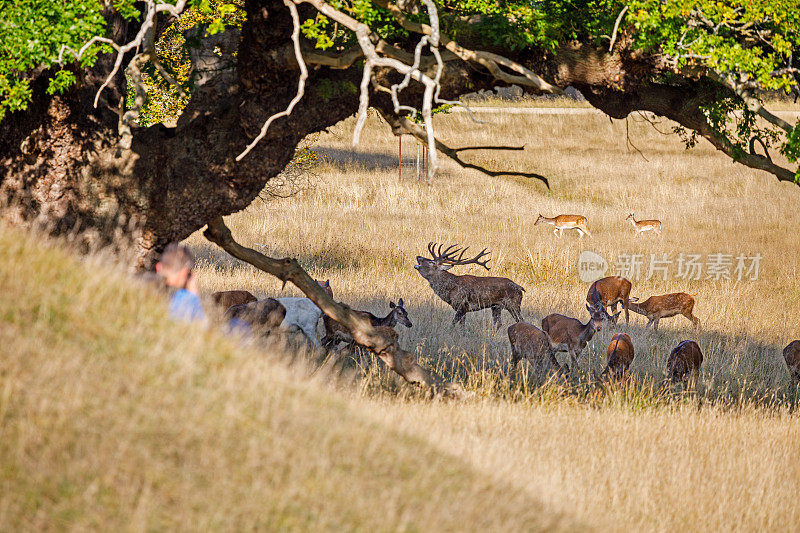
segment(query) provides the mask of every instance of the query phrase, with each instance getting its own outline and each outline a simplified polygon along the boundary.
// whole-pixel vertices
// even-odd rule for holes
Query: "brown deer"
[[[231,290],[229,291],[221,291],[215,292],[211,295],[214,302],[223,309],[227,309],[232,306],[242,305],[257,301],[256,297],[248,291],[244,290]]]
[[[522,358],[526,358],[533,364],[537,371],[548,371],[553,369],[561,373],[565,370],[559,365],[550,342],[550,337],[542,330],[526,322],[518,322],[508,327],[507,333],[511,348],[511,364],[514,368]]]
[[[631,222],[635,230],[635,235],[638,236],[642,233],[648,231],[653,231],[656,235],[661,235],[661,221],[653,219],[651,220],[646,220],[636,221],[632,212],[625,220]]]
[[[225,318],[229,320],[241,320],[251,328],[253,332],[265,336],[279,329],[286,315],[286,308],[279,302],[271,297],[265,299],[232,306],[227,309],[225,313]]]
[[[587,304],[591,317],[585,325],[577,319],[558,314],[552,314],[542,318],[542,329],[549,336],[551,346],[555,352],[568,352],[570,359],[570,371],[576,371],[578,356],[597,331],[601,329],[604,321],[601,312],[597,309],[590,308]]]
[[[795,340],[788,344],[782,352],[793,382],[796,385],[800,384],[800,340]]]
[[[390,301],[389,305],[391,310],[385,317],[378,317],[370,312],[362,311],[355,311],[370,320],[373,327],[383,326],[389,328],[393,328],[399,323],[410,329],[413,326],[404,307],[404,303],[401,297],[396,304]],[[323,314],[323,319],[326,333],[321,342],[324,347],[329,349],[344,341],[352,343],[353,339],[349,331],[345,326],[331,318]]]
[[[703,359],[702,353],[697,343],[690,340],[684,340],[677,345],[672,351],[667,362],[667,370],[668,376],[674,382],[683,381],[690,377],[696,380],[699,375],[700,369]]]
[[[684,316],[693,323],[696,330],[700,329],[700,320],[692,314],[694,303],[694,299],[691,295],[681,292],[649,297],[647,300],[640,303],[637,298],[630,298],[629,306],[631,311],[645,316],[649,320],[645,327],[652,325],[657,332],[659,319],[675,316],[679,314]]]
[[[621,303],[625,311],[626,324],[629,323],[629,299],[632,286],[631,282],[625,278],[618,276],[611,276],[596,280],[590,287],[586,299],[590,307],[595,309],[611,307],[612,313],[616,311],[618,303]]]
[[[604,375],[610,372],[613,375],[620,375],[626,373],[634,358],[634,349],[632,341],[629,335],[625,333],[618,333],[613,336],[611,341],[607,348],[607,365],[602,374]]]
[[[586,217],[581,215],[559,215],[552,218],[545,217],[540,214],[534,224],[537,225],[544,223],[553,225],[554,227],[553,233],[560,238],[564,229],[574,229],[578,230],[580,238],[585,234],[592,238],[592,236],[588,229],[588,222]]]
[[[447,271],[452,267],[458,265],[477,264],[489,270],[487,264],[490,259],[480,260],[489,253],[485,249],[471,259],[463,259],[468,248],[461,249],[456,245],[452,245],[443,250],[440,244],[437,250],[434,243],[429,243],[428,250],[432,258],[417,256],[417,263],[414,267],[429,283],[435,294],[454,309],[456,314],[452,324],[463,323],[466,313],[491,308],[495,326],[500,329],[502,309],[506,309],[517,322],[523,321],[520,308],[524,290],[521,286],[506,278],[498,277],[484,277],[469,275],[456,275]]]

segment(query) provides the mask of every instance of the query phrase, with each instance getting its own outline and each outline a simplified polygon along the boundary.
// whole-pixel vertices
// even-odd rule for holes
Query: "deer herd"
[[[490,252],[484,249],[473,257],[467,255],[468,249],[455,245],[446,246],[429,243],[428,248],[429,257],[417,256],[414,267],[429,284],[434,293],[456,311],[451,326],[463,325],[467,313],[491,308],[494,327],[500,330],[502,310],[506,310],[516,322],[506,329],[511,351],[511,365],[514,369],[522,359],[527,359],[536,370],[545,373],[571,374],[576,371],[579,357],[596,332],[605,327],[616,326],[621,313],[625,311],[625,324],[629,324],[631,311],[648,319],[645,327],[652,325],[657,332],[660,319],[681,315],[691,322],[696,333],[701,328],[700,320],[693,314],[695,297],[684,292],[651,296],[643,301],[631,296],[632,283],[624,277],[611,276],[593,281],[587,292],[585,306],[590,318],[585,323],[576,318],[554,313],[541,318],[541,328],[523,320],[521,305],[525,289],[506,277],[460,275],[449,272],[453,267],[475,264],[489,271]],[[213,299],[225,312],[226,318],[243,320],[253,329],[267,333],[278,328],[301,332],[316,346],[331,350],[344,341],[351,347],[355,342],[346,327],[327,316],[309,299],[292,297],[258,300],[248,290],[214,292]],[[670,353],[666,362],[667,378],[675,382],[698,378],[703,359],[702,351],[694,340],[682,340]],[[635,357],[634,343],[628,333],[614,334],[606,350],[606,367],[600,377],[625,376]],[[357,311],[385,334],[397,337],[395,328],[399,323],[408,328],[413,326],[401,298],[395,303],[390,301],[388,315],[381,317],[365,311]],[[590,235],[585,216],[562,215],[549,219],[540,215],[534,224],[554,224],[556,236],[564,229],[576,228],[580,233]],[[783,355],[794,383],[800,383],[800,340],[791,343],[784,349]],[[635,221],[632,213],[628,218],[638,234],[645,231],[661,232],[661,223],[656,220]],[[316,332],[319,318],[323,318],[325,332],[320,344]],[[560,364],[556,356],[558,352],[566,352],[568,364]],[[331,297],[333,292],[328,281],[317,281]]]

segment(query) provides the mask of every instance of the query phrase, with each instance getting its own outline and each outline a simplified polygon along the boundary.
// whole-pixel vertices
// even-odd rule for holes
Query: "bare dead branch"
[[[515,84],[534,88],[544,93],[563,94],[561,89],[548,83],[529,69],[505,57],[485,51],[473,51],[460,45],[445,35],[440,33],[439,40],[445,48],[463,60],[479,64],[485,68],[498,80],[511,84]],[[408,31],[423,35],[431,35],[433,31],[432,26],[418,23],[408,20],[402,10],[395,4],[386,0],[373,0],[376,4],[390,11],[397,22]],[[522,75],[513,75],[502,71],[499,66],[504,66]]]
[[[236,242],[222,218],[218,217],[210,222],[204,232],[204,236],[234,257],[250,264],[263,271],[276,277],[284,282],[291,282],[296,286],[327,315],[348,328],[354,340],[374,353],[390,368],[410,383],[428,389],[434,394],[456,397],[461,395],[461,389],[457,385],[447,381],[437,374],[424,368],[417,363],[413,354],[402,349],[394,336],[378,328],[373,327],[368,319],[344,305],[333,300],[324,290],[299,264],[295,259],[276,259],[268,257],[250,248],[245,247]]]
[[[613,52],[613,47],[617,38],[618,29],[622,19],[628,9],[627,5],[622,8],[615,22],[613,29],[612,35],[610,39],[609,52]]]
[[[290,115],[296,105],[303,97],[305,90],[305,83],[308,76],[308,71],[303,58],[299,38],[300,26],[298,10],[294,2],[290,0],[284,0],[284,4],[289,8],[293,24],[293,31],[291,37],[293,43],[296,60],[300,68],[300,76],[298,82],[297,92],[295,96],[284,111],[279,112],[269,117],[263,125],[259,133],[245,149],[245,150],[236,157],[237,162],[246,156],[258,143],[266,134],[271,123],[278,118]]]
[[[545,176],[531,172],[509,171],[496,171],[465,161],[460,157],[459,152],[466,150],[481,149],[504,150],[521,150],[525,147],[489,146],[476,146],[460,148],[452,148],[434,138],[435,145],[438,150],[462,167],[477,170],[492,177],[501,176],[515,176],[539,179],[549,190],[549,181]],[[395,135],[408,134],[423,142],[428,144],[429,140],[424,129],[406,118],[389,113],[378,108],[380,114],[392,128]]]
[[[160,13],[166,13],[175,17],[182,13],[185,8],[187,0],[178,0],[174,5],[150,0],[146,0],[146,10],[142,24],[135,38],[131,41],[123,45],[119,45],[112,40],[105,37],[95,36],[86,43],[76,52],[64,44],[59,51],[58,64],[63,66],[64,52],[69,52],[73,54],[76,60],[80,60],[84,53],[93,45],[97,43],[104,43],[115,49],[117,54],[113,68],[97,92],[94,101],[94,107],[97,107],[100,95],[117,73],[122,64],[124,55],[129,51],[140,48],[150,33],[152,37],[156,16]]]

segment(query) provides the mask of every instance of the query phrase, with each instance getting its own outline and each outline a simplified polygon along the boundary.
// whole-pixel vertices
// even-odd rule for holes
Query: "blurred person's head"
[[[186,288],[192,277],[192,271],[194,260],[190,251],[184,246],[174,243],[170,243],[166,248],[162,254],[160,259],[156,264],[156,272],[164,278],[168,286],[179,289]]]

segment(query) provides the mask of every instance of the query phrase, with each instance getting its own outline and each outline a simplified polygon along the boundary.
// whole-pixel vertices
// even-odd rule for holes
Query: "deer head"
[[[544,222],[545,222],[545,220],[544,218],[540,213],[537,219],[534,224],[534,225],[538,225]]]
[[[477,264],[489,270],[487,264],[490,260],[490,258],[481,261],[481,258],[491,254],[485,249],[477,254],[473,259],[464,259],[464,256],[468,249],[468,247],[462,249],[457,245],[451,245],[446,248],[442,245],[437,245],[431,242],[428,246],[428,250],[431,255],[430,259],[425,257],[417,256],[417,264],[413,267],[418,270],[422,276],[427,279],[440,271],[445,271],[457,265]]]
[[[389,305],[392,310],[391,313],[395,323],[399,323],[409,328],[413,326],[404,307],[404,303],[401,297],[396,304],[390,301]]]
[[[624,220],[629,221],[634,221],[634,214],[632,213],[628,215],[628,217]]]

